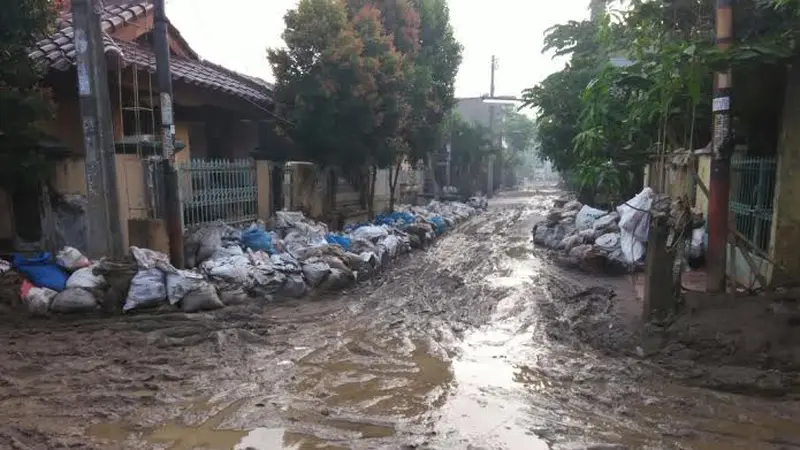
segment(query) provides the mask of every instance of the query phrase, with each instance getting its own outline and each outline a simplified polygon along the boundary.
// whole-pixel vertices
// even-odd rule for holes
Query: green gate
[[[775,157],[744,157],[734,156],[731,162],[731,177],[730,210],[734,217],[736,229],[763,250],[768,251],[771,233],[777,162]]]

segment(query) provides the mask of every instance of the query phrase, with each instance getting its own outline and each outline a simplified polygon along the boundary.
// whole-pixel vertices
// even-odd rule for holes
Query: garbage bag
[[[689,257],[692,259],[697,259],[701,257],[704,253],[705,231],[703,228],[696,228],[692,230],[692,235],[690,244]]]
[[[138,268],[136,263],[128,260],[118,261],[114,261],[103,259],[92,267],[94,274],[103,276],[106,281],[107,288],[100,302],[105,310],[113,315],[121,312],[125,301],[133,278],[138,272]]]
[[[50,307],[50,311],[61,313],[73,313],[93,311],[97,308],[97,301],[92,292],[86,289],[78,287],[68,287],[68,288],[54,296]]]
[[[63,268],[71,272],[83,268],[90,266],[91,264],[90,260],[78,250],[72,247],[66,246],[56,254],[56,263]]]
[[[444,233],[445,229],[445,224],[444,219],[440,216],[433,216],[428,219],[428,220],[434,227],[435,232],[437,235],[440,234]]]
[[[305,295],[308,291],[308,286],[301,275],[295,274],[288,275],[278,291],[280,295],[291,298],[299,298]]]
[[[341,246],[345,251],[350,250],[351,244],[351,239],[346,236],[341,236],[329,233],[324,237],[329,244]]]
[[[106,278],[100,273],[96,275],[93,267],[86,267],[77,270],[69,277],[66,283],[66,288],[81,288],[90,290],[99,289],[103,289],[106,285]]]
[[[595,240],[595,247],[599,249],[607,252],[611,252],[620,247],[620,233],[608,233],[603,235],[602,235]]]
[[[52,259],[50,253],[43,252],[33,257],[27,258],[21,255],[14,255],[13,260],[13,265],[15,269],[37,287],[43,287],[59,292],[66,288],[67,275],[61,267],[51,261]]]
[[[170,304],[174,305],[178,303],[190,292],[200,287],[205,284],[207,284],[203,276],[197,273],[186,270],[180,270],[175,273],[167,273],[166,279],[167,298]]]
[[[270,254],[275,254],[275,248],[273,247],[271,235],[264,230],[260,228],[255,224],[254,224],[242,233],[241,241],[244,247],[255,251],[261,250]]]
[[[182,311],[188,313],[192,313],[200,311],[207,311],[219,309],[225,306],[218,295],[217,290],[213,285],[204,281],[197,285],[194,289],[185,294],[180,303]]]
[[[123,311],[128,311],[134,309],[143,308],[157,305],[166,301],[167,297],[165,274],[158,268],[140,269],[133,278],[129,289],[127,298],[123,307]]]
[[[33,315],[46,315],[48,314],[53,298],[59,293],[51,289],[44,287],[37,287],[30,283],[32,282],[25,280],[20,288],[20,296],[23,300],[29,312]]]
[[[316,287],[324,281],[331,272],[330,266],[321,260],[316,260],[309,263],[308,262],[303,264],[303,273],[309,284],[312,288]]]
[[[575,223],[576,227],[580,230],[586,229],[592,227],[595,221],[609,212],[605,211],[591,207],[587,205],[583,205],[575,217]]]
[[[568,255],[571,258],[575,260],[575,263],[578,263],[583,260],[587,258],[592,249],[592,245],[588,244],[582,244],[574,247],[569,250]]]

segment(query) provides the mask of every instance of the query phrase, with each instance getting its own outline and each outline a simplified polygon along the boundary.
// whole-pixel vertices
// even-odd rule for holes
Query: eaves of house
[[[170,23],[169,32],[171,54],[170,69],[174,82],[183,83],[223,93],[262,105],[267,105],[273,102],[273,85],[259,78],[244,75],[201,59],[174,27]],[[135,65],[154,74],[156,69],[155,55],[146,41],[135,40],[152,29],[154,7],[152,2],[138,1],[104,6],[101,15],[101,26],[104,37],[104,51],[107,56],[116,57],[125,65]],[[38,42],[29,55],[33,61],[47,65],[50,69],[62,71],[71,70],[75,65],[76,54],[73,39],[72,13],[63,10],[59,15],[54,33]]]

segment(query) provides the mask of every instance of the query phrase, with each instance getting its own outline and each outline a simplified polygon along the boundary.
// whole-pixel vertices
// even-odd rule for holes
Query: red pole
[[[707,291],[712,292],[724,292],[726,288],[727,248],[730,183],[730,158],[733,152],[733,145],[731,129],[731,106],[732,78],[731,69],[715,73],[713,108],[713,152],[711,164],[709,195],[708,230],[709,234],[707,258],[708,271],[707,276]],[[717,0],[716,19],[716,39],[718,48],[723,51],[728,50],[733,40],[732,0]]]

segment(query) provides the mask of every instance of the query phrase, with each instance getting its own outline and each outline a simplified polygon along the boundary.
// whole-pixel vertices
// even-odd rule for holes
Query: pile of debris
[[[651,210],[658,201],[653,191],[648,187],[631,199],[618,206],[615,211],[607,211],[594,208],[567,197],[557,199],[543,222],[537,223],[532,230],[534,244],[553,250],[556,261],[572,267],[578,267],[586,270],[610,273],[627,273],[643,265],[650,227]],[[703,251],[704,237],[702,222],[695,225],[687,253],[692,258],[699,258]]]
[[[326,225],[308,219],[300,212],[279,212],[267,222],[259,221],[244,229],[238,229],[220,222],[200,226],[188,231],[185,238],[186,271],[171,266],[167,254],[131,246],[129,258],[124,261],[91,261],[74,248],[66,247],[54,258],[46,252],[31,258],[17,255],[11,263],[0,266],[4,278],[22,280],[15,286],[22,304],[34,315],[91,311],[100,307],[115,312],[171,305],[189,313],[278,297],[300,298],[314,290],[338,290],[358,281],[368,279],[392,260],[414,248],[424,248],[446,230],[474,215],[479,210],[463,203],[434,201],[425,207],[405,206],[390,214],[381,214],[371,222],[353,225],[338,233],[330,232]]]

